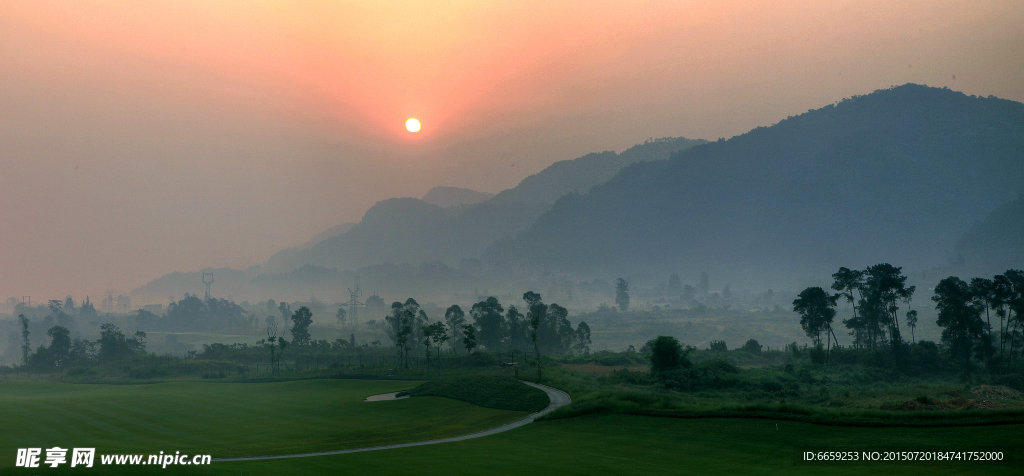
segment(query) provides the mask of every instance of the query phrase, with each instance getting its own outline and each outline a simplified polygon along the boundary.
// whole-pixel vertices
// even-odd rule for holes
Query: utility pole
[[[365,306],[365,303],[359,302],[362,294],[358,275],[355,278],[355,288],[348,288],[350,299],[347,303],[349,307],[349,318],[354,326],[358,326],[359,323],[358,318],[358,306]]]
[[[202,278],[202,282],[205,286],[205,296],[204,300],[210,300],[212,297],[211,290],[211,286],[214,282],[213,272],[204,272]]]

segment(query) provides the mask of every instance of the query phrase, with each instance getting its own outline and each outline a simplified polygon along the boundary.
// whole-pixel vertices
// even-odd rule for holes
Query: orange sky
[[[454,185],[496,193],[554,162],[594,151],[621,150],[651,137],[676,136],[712,139],[731,136],[853,95],[910,82],[1024,101],[1024,4],[1000,1],[840,1],[432,2],[12,1],[0,0],[0,157],[4,172],[0,181],[0,297],[30,295],[43,299],[129,289],[168,272],[225,266],[244,268],[335,224],[357,220],[375,201],[394,196],[420,196],[435,185]],[[424,130],[412,135],[403,128],[407,117],[419,117]]]

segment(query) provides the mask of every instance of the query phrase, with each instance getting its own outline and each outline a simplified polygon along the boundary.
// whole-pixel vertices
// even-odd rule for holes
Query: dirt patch
[[[880,409],[887,410],[914,411],[945,411],[968,410],[995,410],[1008,408],[1008,406],[1002,403],[982,398],[974,399],[970,399],[962,397],[956,397],[946,401],[934,401],[929,399],[926,403],[918,400],[910,400],[897,404],[883,404]]]
[[[980,386],[973,388],[970,392],[974,397],[991,400],[1024,400],[1024,394],[1013,389],[1003,386],[980,385]]]
[[[591,363],[585,364],[560,364],[561,367],[577,371],[589,373],[598,376],[606,376],[618,371],[627,370],[634,372],[645,372],[649,370],[649,367],[645,366],[608,366]]]

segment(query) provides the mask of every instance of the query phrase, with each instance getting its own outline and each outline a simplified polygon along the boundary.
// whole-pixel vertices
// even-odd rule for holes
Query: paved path
[[[469,434],[446,438],[390,445],[319,452],[293,454],[223,458],[213,458],[213,462],[242,461],[308,457],[352,453],[435,444],[459,441],[491,435],[514,429],[533,422],[537,418],[572,402],[570,398],[564,391],[543,385],[522,381],[526,384],[542,390],[549,396],[550,402],[546,408],[523,418],[497,427]]]

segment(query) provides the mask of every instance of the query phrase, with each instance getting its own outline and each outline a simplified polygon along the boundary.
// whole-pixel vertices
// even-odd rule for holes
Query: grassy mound
[[[462,401],[483,407],[504,410],[536,412],[544,408],[549,404],[549,399],[543,391],[525,384],[509,376],[487,375],[470,375],[441,379],[427,382],[411,390],[400,393],[400,395],[421,396],[440,396]]]

